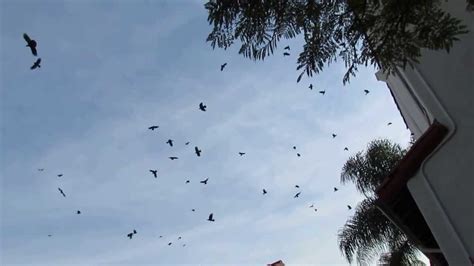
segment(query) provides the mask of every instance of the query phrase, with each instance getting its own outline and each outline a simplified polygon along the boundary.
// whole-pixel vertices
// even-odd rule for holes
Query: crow
[[[337,135],[333,133],[332,136],[334,139]]]
[[[295,188],[300,188],[300,186],[299,185],[295,185]]]
[[[153,126],[148,127],[148,129],[152,130],[152,131],[159,128],[160,127],[155,125]]]
[[[286,50],[290,50],[290,46],[287,46],[283,49]]]
[[[200,181],[200,183],[207,185],[208,179],[210,178],[206,178],[205,180]]]
[[[43,170],[44,172],[44,168],[39,168],[38,171],[42,172]]]
[[[37,42],[29,37],[25,32],[23,35],[23,37],[27,43],[26,47],[30,47],[31,51],[34,56],[37,56],[37,52],[36,48],[37,46]]]
[[[283,55],[286,56],[290,56],[290,53],[286,52],[284,52]]]
[[[223,71],[227,64],[228,63],[225,63],[220,66],[220,70]]]
[[[149,171],[152,173],[155,178],[157,178],[157,170],[154,170],[150,169]]]
[[[345,146],[344,151],[348,151],[348,148],[346,147]]]
[[[392,125],[392,122],[390,122],[386,125],[388,126]]]
[[[299,193],[295,194],[294,198],[298,198],[301,193],[302,192],[297,192]]]
[[[323,95],[325,94],[325,90],[323,90],[318,92]]]
[[[186,142],[185,145],[189,145],[190,143],[191,142]]]
[[[366,89],[364,90],[365,94],[366,95],[370,93],[370,91]]]
[[[293,149],[296,150],[296,146],[293,146]]]
[[[175,156],[171,156],[172,157],[168,157],[170,158],[168,159],[175,160],[179,158]]]
[[[40,62],[41,64],[41,58],[38,58],[30,68],[32,70],[33,70],[37,68],[41,68]]]
[[[166,143],[170,145],[172,148],[173,144],[173,140],[171,139],[169,139]]]
[[[67,197],[66,196],[62,189],[58,187],[59,192],[61,193],[63,197]]]
[[[348,210],[351,210],[353,208],[349,205],[347,205]]]
[[[314,204],[313,204],[309,206],[309,208],[313,208],[314,206]]]
[[[59,174],[56,176],[61,177],[63,176],[63,174]]]
[[[128,235],[127,233],[127,237],[129,237],[129,239],[132,239],[133,235],[133,233],[129,233]]]
[[[76,213],[78,214],[81,214],[81,211],[79,210],[78,209]]]
[[[317,212],[317,208],[315,208],[314,211]]]
[[[195,150],[195,152],[198,157],[202,156],[201,155],[201,151],[202,152],[196,145]]]
[[[192,209],[192,212],[195,212],[195,209]]]
[[[190,180],[186,180],[185,184],[186,182],[186,184],[190,183]]]
[[[199,105],[199,108],[200,110],[205,112],[207,107],[207,106],[203,104],[203,103],[202,101]]]
[[[247,153],[241,152],[239,152],[239,155],[242,156],[246,154]]]
[[[183,237],[178,237],[178,241],[179,240]]]
[[[334,187],[334,192],[338,191],[338,188]]]
[[[213,213],[211,213],[208,218],[207,220],[213,222],[215,221],[213,217]]]
[[[301,157],[301,154],[299,153],[296,154],[298,155],[296,156]]]
[[[170,242],[169,241],[168,246],[171,246],[172,244],[172,242]]]
[[[264,188],[263,191],[263,195],[267,194],[267,192]]]
[[[311,83],[309,86],[310,91],[311,90],[313,90],[313,85]]]
[[[133,234],[137,234],[137,232],[134,228],[133,233]]]

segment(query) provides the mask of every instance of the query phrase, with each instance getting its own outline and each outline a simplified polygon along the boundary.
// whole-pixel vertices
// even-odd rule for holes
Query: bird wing
[[[41,58],[38,58],[35,63],[35,64],[39,64],[38,65],[41,63]]]
[[[213,220],[213,213],[210,214],[208,219],[211,220]]]
[[[36,48],[32,47],[30,47],[31,51],[34,56],[37,56],[37,52]]]
[[[25,40],[25,41],[29,43],[31,40],[29,36],[25,33],[24,32],[23,37]]]

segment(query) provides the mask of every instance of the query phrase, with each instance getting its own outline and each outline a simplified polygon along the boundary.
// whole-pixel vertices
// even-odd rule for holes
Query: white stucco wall
[[[399,74],[387,77],[387,84],[392,90],[409,127],[417,137],[427,128],[426,119],[421,113],[411,96],[406,90],[407,85],[412,88],[416,96],[428,112],[430,120],[435,119],[449,128],[450,132],[438,149],[426,159],[417,175],[409,181],[408,187],[424,216],[443,252],[451,265],[471,265],[469,257],[474,258],[474,79],[474,12],[466,12],[466,0],[450,0],[443,4],[446,10],[456,17],[462,20],[470,32],[460,37],[460,41],[455,43],[449,54],[444,51],[436,51],[424,50],[419,64],[412,68],[401,70]]]

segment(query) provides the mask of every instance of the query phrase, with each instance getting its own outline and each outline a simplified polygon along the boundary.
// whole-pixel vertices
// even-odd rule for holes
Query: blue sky
[[[345,208],[347,204],[355,205],[361,198],[352,186],[340,186],[339,179],[341,167],[350,154],[362,149],[374,138],[388,138],[404,145],[408,142],[409,134],[384,83],[375,80],[373,69],[364,69],[346,86],[342,85],[343,63],[333,64],[320,75],[296,83],[296,58],[303,45],[299,40],[283,41],[275,55],[262,62],[254,62],[237,55],[237,47],[227,50],[213,50],[205,40],[210,27],[201,1],[23,1],[3,0],[1,6],[1,264],[88,265],[111,264],[196,264],[263,265],[282,258],[288,265],[311,264],[346,265],[337,247],[337,232],[352,213]],[[25,32],[38,41],[38,52],[43,61],[41,70],[29,70],[34,59],[21,36]],[[282,46],[291,45],[291,57],[282,57]],[[197,145],[203,150],[203,157],[196,157],[192,149]],[[139,232],[131,241],[126,236],[133,228]],[[208,106],[208,112],[198,111],[200,101]],[[205,221],[211,211],[215,215],[216,223]],[[147,169],[158,169],[158,179],[153,178]],[[169,137],[176,142],[173,148],[164,143]],[[60,197],[57,187],[64,189],[67,198]],[[161,127],[153,132],[146,128],[155,124]],[[207,186],[198,183],[206,177],[210,179]],[[223,62],[229,63],[222,73],[219,68]],[[301,197],[294,200],[293,195],[300,190]],[[178,156],[179,160],[169,161],[168,156]],[[309,208],[312,203],[318,208],[318,213]],[[318,90],[326,90],[326,96],[319,95]],[[263,187],[269,192],[264,196],[260,193]],[[312,91],[307,88],[310,82],[316,88]],[[248,153],[244,157],[237,156],[239,151]],[[293,145],[302,156],[297,158]],[[364,88],[372,92],[364,97]],[[341,189],[334,194],[333,186]]]

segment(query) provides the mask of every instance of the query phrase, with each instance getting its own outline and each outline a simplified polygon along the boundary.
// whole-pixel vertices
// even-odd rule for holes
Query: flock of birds
[[[31,52],[35,57],[38,55],[37,48],[37,44],[36,40],[32,39],[24,32],[23,37],[27,44],[26,46],[30,48]],[[29,69],[33,70],[41,67],[41,58],[38,58]],[[202,102],[198,104],[198,109],[203,112],[207,112],[207,106]],[[197,146],[194,147],[194,152],[196,156],[200,157],[203,151]],[[134,230],[125,235],[131,240],[137,233],[136,229],[132,229]],[[158,178],[158,169],[148,169],[154,178]],[[211,222],[215,222],[214,213],[210,213],[208,216],[207,221]],[[282,54],[285,56],[289,56],[290,46],[287,46],[283,49],[286,51]],[[149,130],[154,131],[159,129],[159,125],[152,125],[148,127]],[[172,148],[175,140],[169,139],[165,142]],[[208,184],[209,178],[207,178],[198,182],[206,186]],[[64,197],[66,196],[65,192],[59,186],[58,188],[59,193]],[[302,192],[303,191],[299,190],[294,196],[294,198],[299,198]],[[220,70],[223,72],[228,63],[225,63],[220,66]],[[319,210],[312,204],[308,207],[317,212]],[[175,156],[170,156],[169,159],[173,161],[174,160],[178,160],[179,158]],[[268,191],[263,187],[262,192],[263,196],[264,195],[268,194]],[[322,90],[318,92],[324,96],[327,91]],[[247,153],[243,152],[238,152],[238,156],[243,156]],[[365,96],[371,92],[368,89],[364,90]],[[337,137],[338,134],[332,133],[332,137],[333,139]],[[334,186],[333,191],[336,192],[340,189]],[[308,89],[313,90],[313,84],[310,84]],[[301,157],[300,153],[296,151],[296,157]],[[38,171],[43,172],[45,168],[39,168]],[[81,211],[77,209],[76,214],[80,215]],[[349,204],[346,209],[351,210],[352,208]],[[348,147],[344,147],[344,151],[349,151]],[[63,174],[56,174],[59,178],[63,176]],[[186,180],[185,183],[189,184],[191,180]],[[172,242],[168,242],[168,246],[172,246]],[[295,185],[295,188],[300,189],[299,185]],[[189,145],[191,143],[186,141],[185,145]],[[293,146],[293,150],[297,150],[296,146]],[[392,123],[390,122],[386,125],[390,126]],[[195,212],[195,209],[191,209],[191,211]],[[48,236],[49,237],[53,236],[50,233]],[[162,234],[158,238],[163,238]],[[178,240],[181,240],[181,237],[178,237]],[[186,243],[181,245],[185,247]]]

